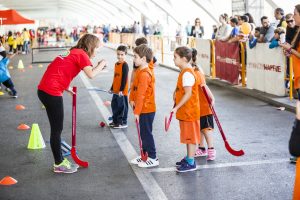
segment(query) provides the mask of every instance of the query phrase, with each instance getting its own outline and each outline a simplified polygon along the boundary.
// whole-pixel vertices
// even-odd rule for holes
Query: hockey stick
[[[168,120],[166,116],[165,119],[165,131],[167,132],[170,126],[171,120],[172,120],[173,112],[171,112]]]
[[[72,107],[72,142],[71,155],[74,161],[79,165],[85,168],[87,168],[89,164],[87,161],[84,161],[79,158],[76,153],[76,101],[77,91],[77,87],[73,87],[73,92],[74,92],[73,96]]]
[[[97,91],[104,92],[110,94],[114,94],[114,93],[108,90],[105,90],[100,88],[94,87],[90,87],[92,88],[86,88],[89,90]]]
[[[143,151],[141,138],[140,133],[139,123],[137,119],[136,120],[136,126],[138,134],[139,143],[140,149],[141,159],[144,161],[146,161],[148,157],[148,153]]]
[[[229,153],[235,156],[240,156],[244,155],[244,151],[242,150],[237,151],[233,149],[232,149],[227,140],[224,133],[220,123],[218,119],[217,115],[211,102],[211,99],[210,99],[204,86],[201,86],[201,88],[203,91],[208,102],[210,106],[214,117],[220,132],[222,137],[225,144],[225,147]]]
[[[172,118],[173,114],[173,112],[171,112],[169,117],[169,121],[166,116],[165,119],[165,131],[167,132],[169,128]],[[176,103],[174,103],[173,108],[175,107]]]

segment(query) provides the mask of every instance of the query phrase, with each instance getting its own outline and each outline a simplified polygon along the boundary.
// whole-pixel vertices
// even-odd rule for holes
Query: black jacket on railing
[[[294,124],[291,136],[289,143],[289,150],[291,155],[296,157],[300,157],[300,120],[296,119]]]
[[[196,33],[195,28],[195,26],[192,26],[191,32],[190,35],[191,36],[199,38],[202,38],[204,34],[204,27],[202,26],[200,26],[200,33]]]

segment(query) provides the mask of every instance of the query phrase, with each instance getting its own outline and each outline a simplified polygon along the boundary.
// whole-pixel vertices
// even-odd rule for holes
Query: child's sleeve
[[[125,63],[127,62],[123,63],[122,70],[122,75],[121,82],[120,91],[124,91],[126,84],[128,80],[128,74],[129,68],[127,63]]]
[[[151,82],[151,76],[147,73],[149,72],[143,72],[145,73],[141,73],[139,78],[138,87],[136,94],[135,106],[134,113],[135,114],[140,115],[144,102],[145,97],[146,95],[147,89],[149,85]]]
[[[181,86],[186,87],[192,87],[195,83],[195,78],[192,73],[189,72],[185,72],[183,75],[182,79],[183,81],[182,80],[183,85]]]

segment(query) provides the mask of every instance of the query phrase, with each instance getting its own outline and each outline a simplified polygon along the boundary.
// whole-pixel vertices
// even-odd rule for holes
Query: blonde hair
[[[279,35],[283,33],[285,33],[285,29],[281,27],[279,27],[275,29],[274,32],[274,33],[278,33]]]
[[[88,55],[90,57],[94,54],[95,48],[97,48],[98,47],[100,42],[99,38],[94,35],[90,34],[85,34],[80,38],[78,42],[75,46],[71,48],[71,50],[75,48],[84,50]]]

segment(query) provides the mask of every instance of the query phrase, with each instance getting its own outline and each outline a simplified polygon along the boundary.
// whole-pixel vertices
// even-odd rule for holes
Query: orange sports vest
[[[112,88],[114,93],[119,93],[120,91],[121,84],[122,78],[122,69],[124,62],[120,63],[117,62],[115,65],[114,74],[113,82],[113,86]],[[126,83],[123,93],[123,95],[127,96],[128,94],[128,77]]]
[[[185,94],[184,87],[182,86],[183,82],[182,77],[183,79],[183,75],[185,72],[189,72],[194,75],[195,81],[195,83],[192,88],[192,94],[190,98],[184,105],[179,108],[176,114],[176,118],[179,120],[186,121],[194,121],[199,120],[200,116],[200,109],[198,91],[199,81],[196,76],[193,69],[191,68],[186,68],[180,72],[177,83],[177,85],[175,93],[175,101],[177,105]]]
[[[135,70],[135,75],[132,86],[130,94],[130,101],[134,101],[135,105],[134,114],[149,113],[154,112],[156,111],[155,96],[155,89],[154,78],[149,68],[146,68],[141,70],[139,69]]]
[[[292,53],[293,65],[293,69],[295,84],[295,89],[299,89],[300,87],[299,83],[298,82],[300,78],[300,59],[294,55]],[[297,49],[298,52],[300,52],[300,44]]]
[[[200,112],[200,117],[210,115],[212,114],[212,112],[208,102],[202,89],[201,90],[201,86],[206,84],[205,78],[204,74],[200,71],[198,70],[194,70],[195,73],[199,81],[199,90],[198,95],[199,93]]]

